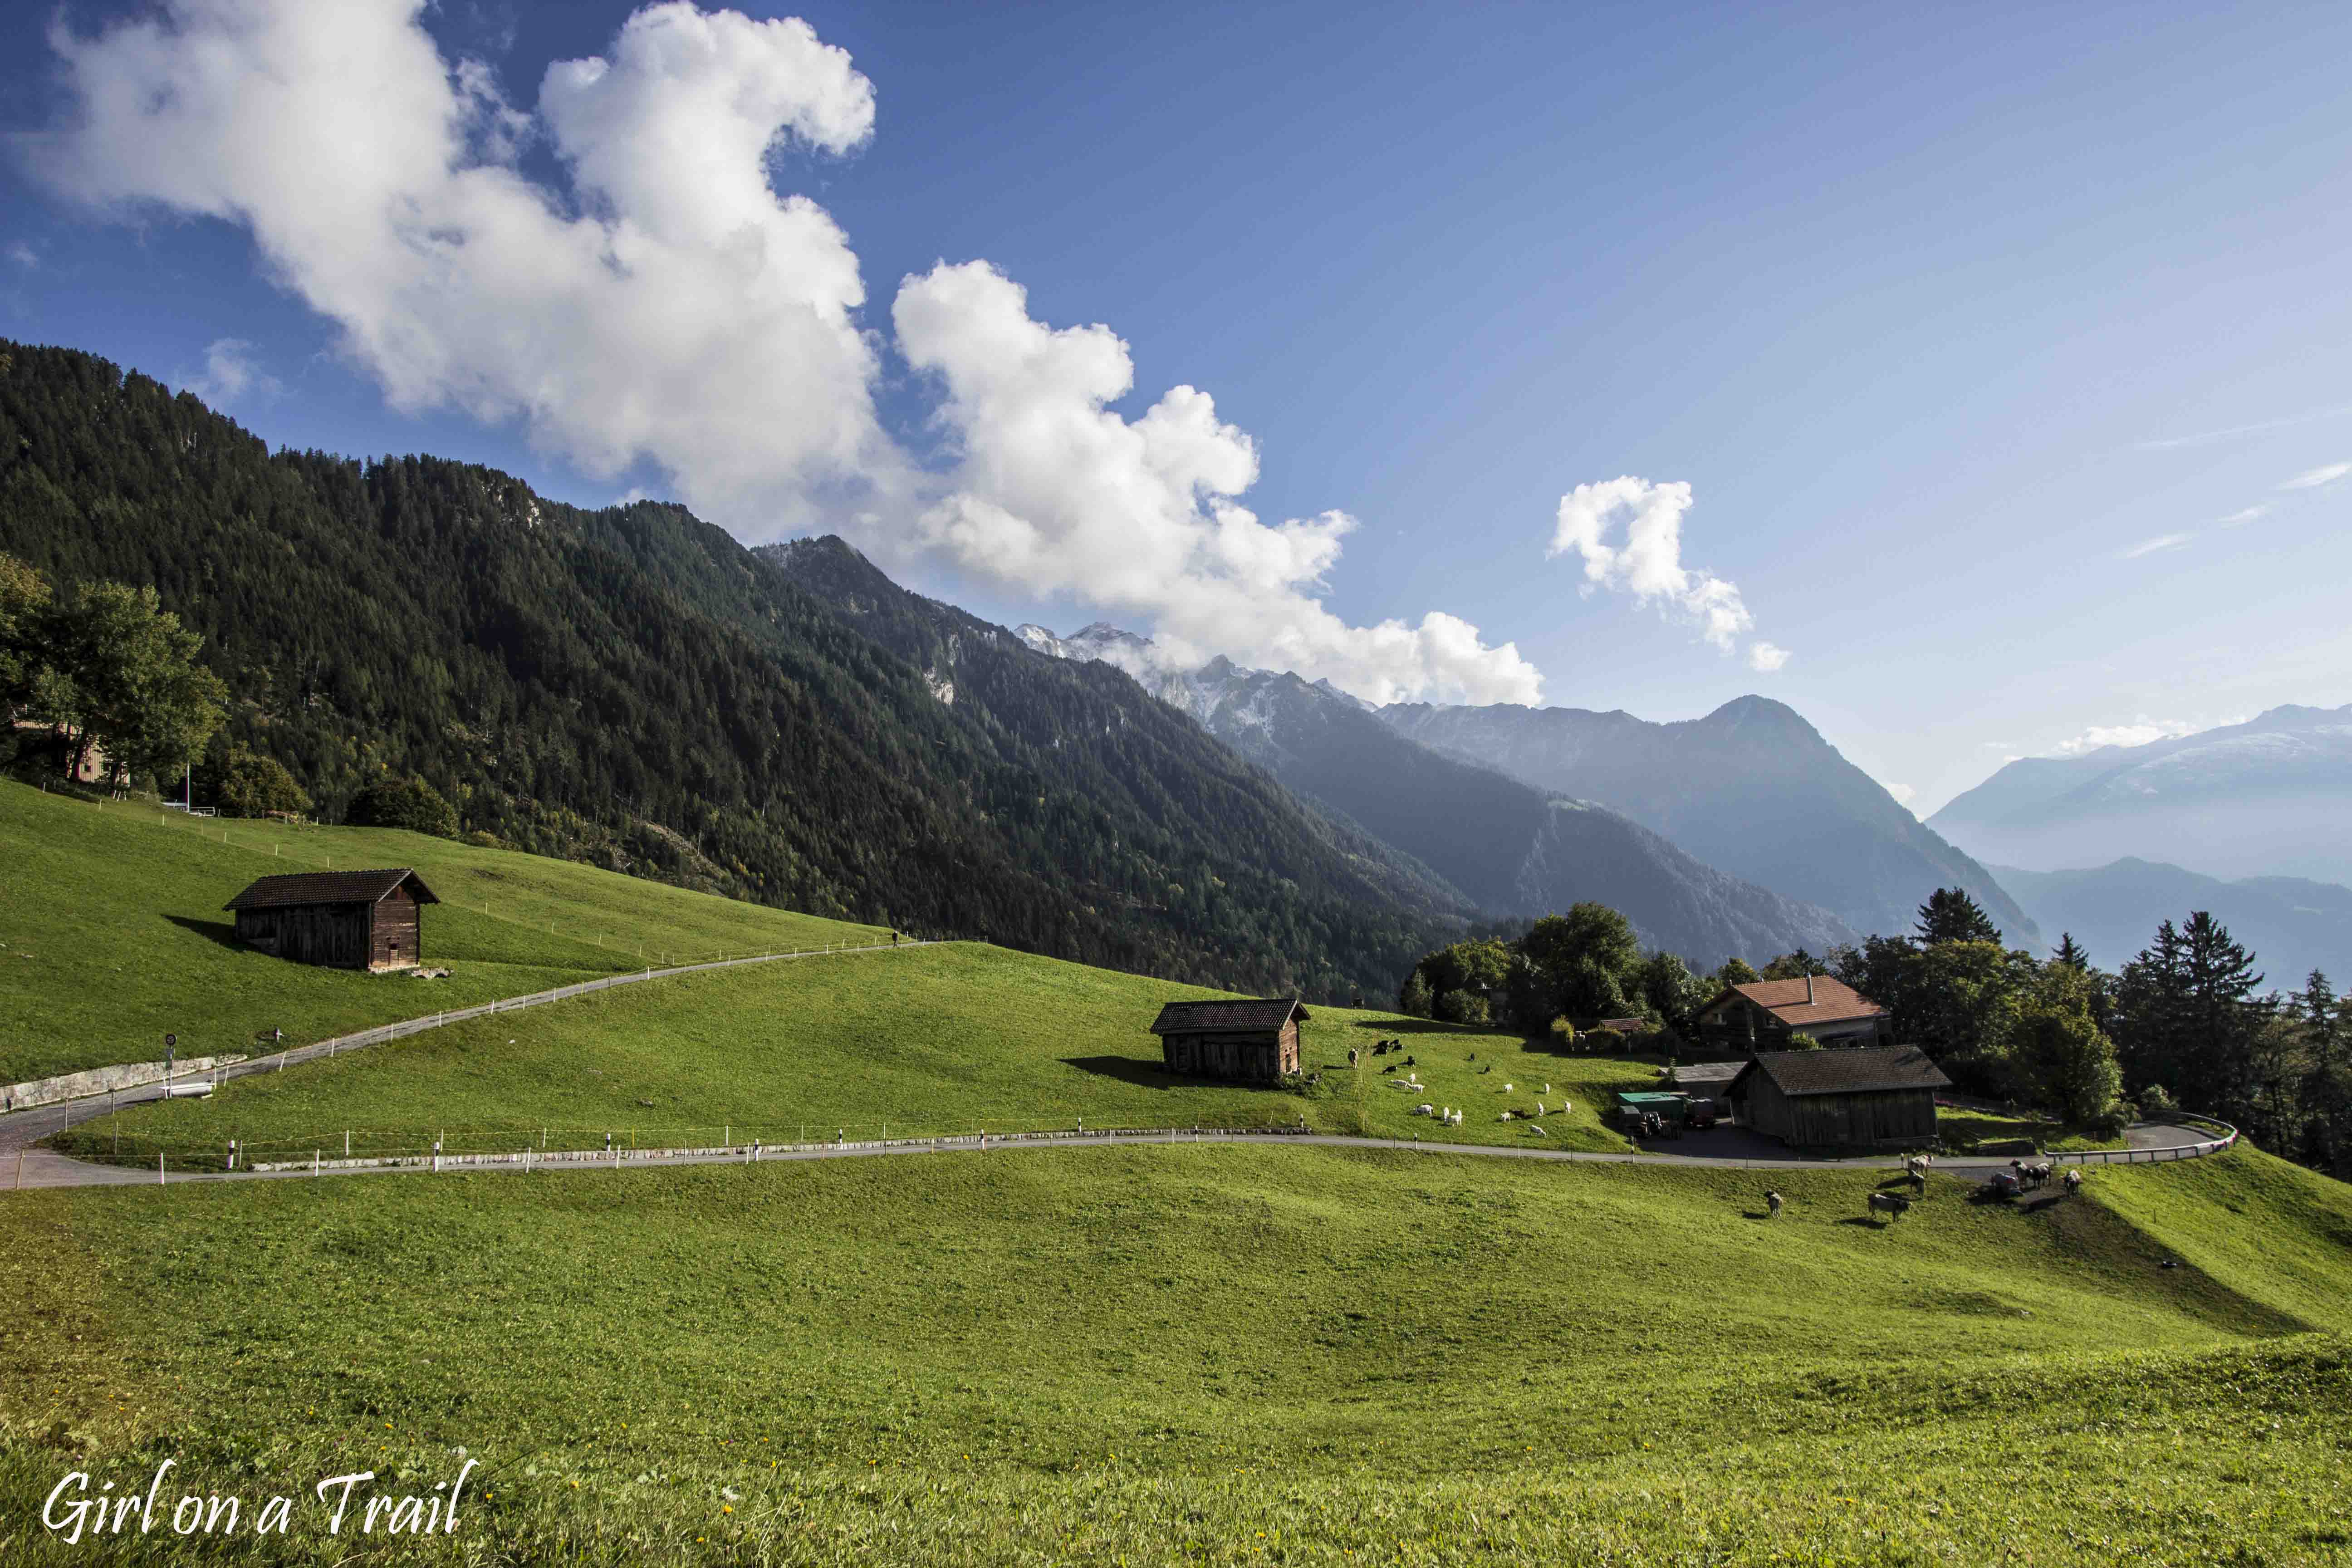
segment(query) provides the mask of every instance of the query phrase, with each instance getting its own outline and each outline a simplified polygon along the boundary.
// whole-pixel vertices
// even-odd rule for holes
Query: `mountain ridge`
[[[269,447],[195,397],[74,350],[0,345],[0,545],[65,587],[102,579],[151,587],[205,643],[200,656],[229,687],[232,712],[215,747],[239,742],[284,762],[331,822],[370,781],[420,774],[452,800],[468,827],[518,847],[665,879],[724,877],[718,890],[781,906],[1002,942],[1059,957],[1228,988],[1331,996],[1391,989],[1423,950],[1462,927],[1460,900],[1412,879],[1176,716],[1133,699],[1124,676],[1034,660],[1026,728],[950,700],[936,669],[908,660],[777,566],[679,507],[647,501],[590,510],[549,500],[509,474],[429,457],[362,461]]]
[[[1948,804],[1929,819],[1931,826],[1990,858],[2036,870],[2093,868],[2121,858],[2145,857],[2224,879],[2279,874],[2352,882],[2352,709],[2334,709],[2282,704],[2244,721],[2133,747],[2103,747],[2073,758],[2019,758]]]
[[[1983,905],[2014,944],[2038,942],[2036,926],[1984,868],[1922,824],[1790,706],[1751,693],[1696,719],[1658,724],[1620,710],[1393,704],[1379,710],[1381,720],[1423,744],[1488,764],[1537,787],[1590,800],[1619,811],[1725,873],[1825,909],[1855,931],[1896,935],[1911,930],[1917,907],[1937,887],[1959,886]]]
[[[1399,734],[1360,700],[1291,672],[1244,668],[1222,657],[1191,671],[1160,665],[1147,640],[1098,623],[1067,638],[1031,626],[1019,633],[1027,646],[1052,658],[1100,658],[1097,648],[1142,671],[1140,685],[1292,788],[1447,879],[1493,919],[1521,919],[1558,910],[1587,899],[1607,903],[1625,914],[1646,946],[1674,951],[1705,971],[1733,956],[1759,963],[1799,948],[1819,952],[1856,934],[1830,912],[1724,873],[1617,810],[1535,788],[1485,763],[1452,756]]]

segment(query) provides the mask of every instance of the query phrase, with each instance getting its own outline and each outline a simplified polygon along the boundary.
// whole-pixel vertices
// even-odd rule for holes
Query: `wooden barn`
[[[1269,1084],[1300,1069],[1299,1024],[1312,1016],[1296,997],[1256,1000],[1168,1003],[1150,1029],[1161,1037],[1166,1066],[1173,1073]]]
[[[415,968],[422,963],[421,907],[440,901],[415,871],[405,868],[277,875],[258,879],[224,907],[235,914],[236,940],[247,945],[296,963],[380,972]]]
[[[1739,1120],[1749,1128],[1800,1148],[1916,1147],[1932,1142],[1937,1132],[1936,1093],[1951,1082],[1916,1047],[1887,1047],[1759,1053],[1732,1081],[1727,1094]]]

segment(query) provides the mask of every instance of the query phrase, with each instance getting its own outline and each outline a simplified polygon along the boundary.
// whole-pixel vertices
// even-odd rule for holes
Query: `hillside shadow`
[[[1062,1058],[1065,1065],[1139,1087],[1163,1089],[1172,1088],[1186,1080],[1167,1071],[1161,1065],[1139,1058],[1106,1055]]]
[[[1841,1226],[1863,1227],[1875,1229],[1884,1228],[1888,1222],[1879,1220],[1867,1216],[1852,1216],[1834,1222]]]
[[[1423,1034],[1433,1034],[1474,1037],[1496,1032],[1487,1026],[1449,1024],[1433,1020],[1404,1018],[1391,1018],[1378,1022],[1358,1021],[1346,1026],[1351,1029],[1381,1037]]]
[[[222,946],[235,948],[240,946],[236,938],[234,922],[196,919],[174,915],[164,915],[163,919],[182,929],[205,938]]]

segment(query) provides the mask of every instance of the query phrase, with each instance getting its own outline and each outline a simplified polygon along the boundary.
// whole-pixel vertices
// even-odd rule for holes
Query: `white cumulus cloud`
[[[1475,626],[1442,612],[1367,626],[1348,625],[1318,597],[1355,520],[1337,511],[1266,524],[1239,502],[1259,474],[1255,443],[1219,417],[1208,394],[1180,385],[1131,422],[1107,408],[1133,381],[1127,346],[1106,326],[1054,329],[1031,317],[1023,290],[983,261],[940,267],[905,284],[892,316],[908,360],[937,379],[946,472],[927,471],[881,428],[873,400],[887,340],[861,319],[868,299],[851,242],[823,207],[771,184],[780,145],[845,155],[867,142],[877,121],[874,86],[806,24],[656,3],[632,14],[602,56],[551,64],[528,109],[510,103],[485,63],[445,58],[418,23],[425,0],[163,0],[160,8],[86,37],[51,32],[77,110],[32,146],[35,162],[59,193],[113,210],[215,217],[249,229],[278,281],[339,325],[344,349],[405,410],[450,405],[485,421],[520,420],[536,443],[604,479],[650,459],[688,505],[749,540],[838,527],[888,559],[929,558],[1038,596],[1063,595],[1151,620],[1171,649],[1290,667],[1370,699],[1537,700],[1541,678],[1512,646],[1488,647]],[[527,174],[522,153],[544,145],[556,176]]]
[[[1682,562],[1682,524],[1693,503],[1692,486],[1683,481],[1657,483],[1631,475],[1580,486],[1559,499],[1549,555],[1574,554],[1582,560],[1586,593],[1603,587],[1630,594],[1639,605],[1656,605],[1663,612],[1696,626],[1704,640],[1727,654],[1754,624],[1737,585],[1703,570],[1687,567]],[[1750,646],[1750,667],[1764,673],[1779,669],[1790,656],[1785,648],[1760,640]],[[1622,542],[1610,542],[1622,521]]]
[[[903,281],[892,310],[898,343],[911,365],[936,377],[944,396],[938,415],[959,457],[944,489],[919,517],[916,539],[967,569],[1041,594],[1076,593],[1108,608],[1150,616],[1171,658],[1191,662],[1221,651],[1244,663],[1290,668],[1381,702],[1413,696],[1474,702],[1538,700],[1541,678],[1511,645],[1487,647],[1474,626],[1442,612],[1367,626],[1347,625],[1318,598],[1356,520],[1336,510],[1268,525],[1238,500],[1259,477],[1258,449],[1247,435],[1219,418],[1211,395],[1186,384],[1171,388],[1132,422],[1108,406],[1133,387],[1129,347],[1105,325],[1053,327],[1033,317],[1024,289],[983,261],[941,266]]]
[[[484,420],[522,419],[535,441],[603,478],[648,456],[673,472],[688,502],[728,521],[809,521],[814,494],[895,466],[871,414],[877,353],[854,318],[865,297],[856,257],[833,220],[812,202],[770,190],[764,157],[782,137],[839,153],[863,142],[874,121],[871,86],[802,21],[763,22],[666,3],[635,13],[604,58],[554,63],[542,79],[535,120],[508,106],[479,62],[446,62],[417,22],[423,0],[171,0],[159,13],[83,37],[52,32],[79,113],[35,149],[36,163],[63,195],[108,205],[213,216],[249,228],[278,280],[340,325],[344,347],[404,409],[451,405]],[[562,191],[531,181],[513,161],[520,140],[542,132],[572,179]]]

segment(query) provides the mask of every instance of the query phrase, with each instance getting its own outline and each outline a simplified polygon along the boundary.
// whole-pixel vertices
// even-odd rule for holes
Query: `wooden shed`
[[[235,914],[236,940],[247,945],[296,963],[380,972],[415,968],[422,962],[421,906],[440,901],[415,871],[404,868],[279,875],[261,878],[224,906]]]
[[[1171,1073],[1271,1084],[1300,1069],[1299,1024],[1312,1016],[1296,997],[1273,999],[1168,1003],[1150,1029],[1162,1039],[1165,1063]]]
[[[1916,1147],[1932,1142],[1937,1132],[1936,1092],[1951,1082],[1916,1047],[1759,1052],[1732,1081],[1728,1094],[1739,1120],[1749,1128],[1801,1148]]]

